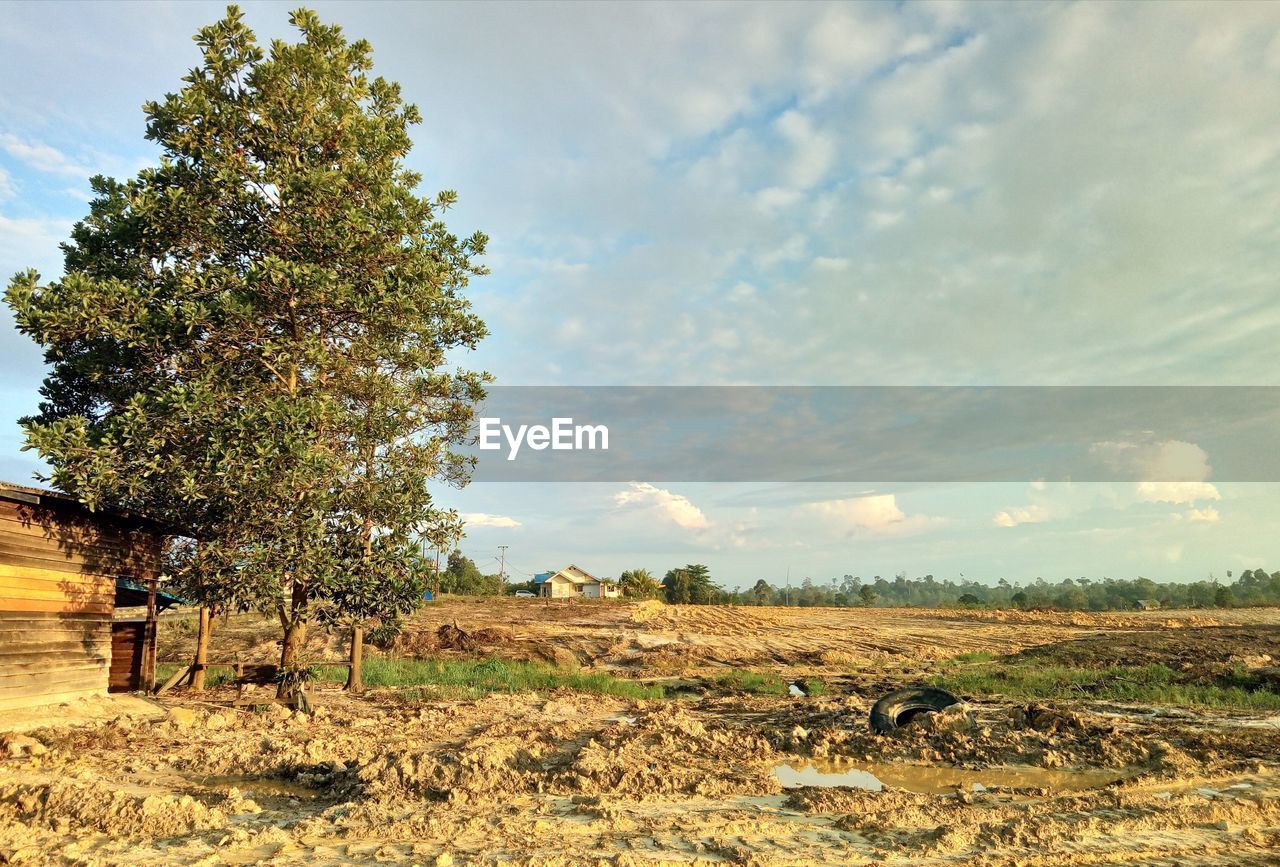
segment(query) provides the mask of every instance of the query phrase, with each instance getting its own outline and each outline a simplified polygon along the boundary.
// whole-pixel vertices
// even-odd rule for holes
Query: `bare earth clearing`
[[[937,714],[887,737],[868,732],[867,710],[883,690],[922,680],[962,653],[982,653],[1076,665],[1164,665],[1179,671],[1274,667],[1280,654],[1280,610],[1110,614],[669,607],[651,604],[503,600],[455,600],[428,606],[387,655],[532,660],[624,677],[688,682],[687,698],[637,701],[579,692],[493,694],[475,700],[425,700],[380,688],[358,699],[321,687],[314,719],[273,706],[232,710],[230,687],[164,697],[156,714],[68,722],[78,708],[54,708],[31,734],[47,751],[0,760],[0,863],[189,864],[305,863],[604,864],[709,863],[766,864],[1270,864],[1280,848],[1280,721],[1262,713],[1128,705],[1082,697],[1026,713],[1027,704],[989,695],[972,703],[973,726],[960,714]],[[809,697],[754,695],[697,688],[730,668],[820,678],[829,692]],[[212,657],[271,660],[276,651],[271,622],[247,617],[218,623]],[[783,787],[852,769],[872,772],[885,789]],[[176,622],[164,624],[161,659],[186,659],[192,639]],[[483,640],[471,651],[441,647],[436,630],[454,622]],[[342,658],[340,638],[312,638],[312,660]]]

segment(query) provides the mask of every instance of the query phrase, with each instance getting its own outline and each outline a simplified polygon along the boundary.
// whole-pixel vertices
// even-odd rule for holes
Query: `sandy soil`
[[[227,689],[160,700],[165,716],[58,722],[28,733],[41,747],[0,761],[0,863],[149,864],[661,864],[1275,864],[1280,838],[1280,721],[1258,716],[1079,703],[1034,709],[991,701],[928,717],[888,737],[869,732],[866,713],[886,681],[965,651],[1078,653],[1091,660],[1123,640],[1154,659],[1186,659],[1206,652],[1257,658],[1257,638],[1280,624],[1278,611],[1123,615],[983,614],[963,612],[706,609],[504,601],[493,607],[464,602],[433,606],[414,624],[398,652],[429,639],[443,622],[493,630],[496,644],[480,652],[573,658],[577,664],[639,675],[747,663],[772,670],[822,672],[835,691],[820,697],[705,696],[686,700],[636,702],[580,693],[496,695],[473,701],[408,702],[388,690],[357,698],[322,690],[315,718],[272,705],[237,711]],[[214,650],[221,655],[270,655],[271,639],[245,620],[225,624]],[[879,789],[782,785],[788,782],[875,781]],[[341,650],[336,638],[314,637],[315,658]],[[190,640],[167,628],[166,650],[178,654]]]

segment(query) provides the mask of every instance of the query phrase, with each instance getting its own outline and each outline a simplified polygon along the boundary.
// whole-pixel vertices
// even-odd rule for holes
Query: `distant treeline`
[[[1124,610],[1142,607],[1205,608],[1280,604],[1280,571],[1269,575],[1264,569],[1246,570],[1233,580],[1231,571],[1227,573],[1228,583],[1211,579],[1186,583],[1158,582],[1142,577],[1131,579],[1066,579],[1053,583],[1040,578],[1024,585],[1000,580],[994,586],[973,581],[936,580],[931,574],[909,580],[903,572],[888,580],[877,575],[868,581],[852,574],[822,585],[806,578],[793,588],[775,586],[762,579],[748,590],[720,591],[716,600],[732,604],[849,607],[938,607],[1053,608],[1068,610]]]
[[[1053,583],[1040,578],[1025,584],[1000,580],[993,585],[972,581],[937,580],[932,574],[910,579],[902,572],[888,580],[878,575],[870,579],[848,574],[823,584],[807,578],[790,587],[771,584],[763,578],[747,589],[726,589],[714,582],[706,565],[691,564],[669,570],[660,581],[645,569],[626,570],[617,580],[622,593],[629,598],[659,598],[673,604],[721,604],[812,607],[928,607],[1037,608],[1090,611],[1127,610],[1145,607],[1178,608],[1221,608],[1280,604],[1280,571],[1268,574],[1264,569],[1246,570],[1237,576],[1227,570],[1225,582],[1211,578],[1193,582],[1157,582],[1144,577],[1129,579],[1066,579]],[[474,571],[475,582],[457,581],[452,592],[501,592],[495,575],[481,578],[473,563],[468,571]],[[450,558],[450,572],[467,564],[466,558]],[[531,583],[506,585],[506,592],[534,588]]]
[[[937,580],[932,574],[910,580],[903,572],[888,580],[878,575],[868,580],[850,574],[823,584],[807,578],[792,587],[773,585],[763,578],[747,589],[727,590],[713,582],[706,566],[695,564],[670,570],[659,583],[645,570],[628,570],[618,580],[626,596],[660,598],[675,604],[728,604],[813,607],[939,607],[1052,608],[1067,610],[1125,610],[1143,607],[1200,608],[1266,605],[1280,605],[1280,571],[1269,575],[1264,569],[1246,570],[1237,577],[1227,572],[1227,583],[1211,579],[1186,583],[1158,582],[1142,577],[1131,579],[1066,579],[1053,583],[1040,578],[1024,585],[1001,580],[993,585],[970,581]]]

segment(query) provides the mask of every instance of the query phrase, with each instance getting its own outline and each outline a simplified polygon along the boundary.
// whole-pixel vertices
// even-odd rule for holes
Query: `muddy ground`
[[[269,705],[235,710],[230,687],[162,698],[155,713],[71,722],[75,707],[50,710],[48,724],[6,741],[15,757],[0,760],[0,863],[117,864],[660,864],[1275,864],[1280,850],[1280,721],[1261,714],[1078,702],[1040,707],[989,698],[879,737],[867,729],[867,711],[882,689],[922,675],[958,653],[1032,654],[1079,663],[1133,663],[1271,665],[1280,611],[1154,612],[1131,615],[699,608],[506,600],[493,605],[459,602],[430,606],[389,653],[535,658],[632,677],[697,677],[729,666],[824,679],[830,691],[820,696],[707,695],[660,701],[632,701],[586,693],[496,694],[469,701],[416,701],[388,689],[357,698],[322,688],[314,718]],[[221,624],[214,657],[269,658],[274,648],[271,634],[250,618]],[[456,621],[467,631],[490,629],[492,644],[468,651],[432,647],[439,627]],[[163,632],[163,652],[179,659],[191,639],[171,622]],[[338,637],[313,636],[312,659],[339,658]]]

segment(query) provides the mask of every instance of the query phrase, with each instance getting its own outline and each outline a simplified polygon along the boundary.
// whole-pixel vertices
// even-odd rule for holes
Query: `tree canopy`
[[[651,599],[662,595],[662,586],[647,569],[633,569],[622,572],[618,581],[619,587],[623,595],[628,598]]]
[[[461,240],[441,220],[456,194],[419,197],[420,175],[404,167],[419,109],[403,100],[398,85],[371,75],[371,48],[302,8],[290,15],[302,41],[261,47],[233,5],[224,19],[197,32],[202,59],[177,91],[146,105],[146,136],[163,151],[158,163],[125,182],[95,176],[90,211],[65,245],[65,277],[46,283],[32,270],[14,277],[5,296],[21,329],[42,344],[50,369],[38,414],[23,421],[28,443],[52,466],[51,483],[93,505],[130,509],[176,525],[197,540],[175,562],[190,584],[238,605],[276,612],[286,632],[282,664],[294,662],[309,618],[326,603],[364,617],[389,602],[392,613],[419,590],[412,539],[446,519],[433,506],[427,482],[465,484],[473,463],[461,453],[487,375],[448,367],[451,352],[474,348],[487,332],[463,295],[488,240],[480,232]]]
[[[667,572],[662,582],[664,596],[667,602],[678,604],[712,604],[717,602],[726,601],[723,590],[711,581],[708,567],[702,564],[689,564],[682,568],[674,569]]]

